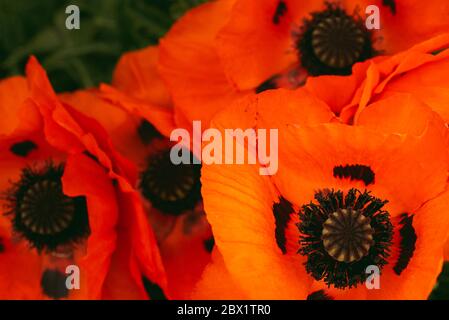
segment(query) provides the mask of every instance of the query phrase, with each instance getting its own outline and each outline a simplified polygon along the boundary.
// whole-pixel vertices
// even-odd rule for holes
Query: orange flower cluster
[[[417,1],[344,0],[337,2],[282,0],[215,0],[193,9],[180,18],[158,45],[124,54],[116,66],[112,83],[70,93],[55,93],[43,68],[33,56],[29,60],[24,75],[0,80],[0,299],[427,299],[449,254],[449,28],[447,0]],[[260,164],[174,164],[171,159],[173,129],[182,128],[193,134],[192,121],[202,121],[203,129],[211,128],[225,136],[227,129],[276,129],[278,133],[278,171],[272,176],[259,175]],[[363,19],[365,6],[374,4],[380,8],[381,30],[368,30]],[[184,151],[195,157],[192,145],[184,145]],[[251,147],[245,139],[243,151],[249,155]]]

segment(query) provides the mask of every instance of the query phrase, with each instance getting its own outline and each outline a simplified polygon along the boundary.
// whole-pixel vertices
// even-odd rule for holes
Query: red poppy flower
[[[125,54],[120,60],[115,70],[112,86],[102,85],[100,90],[81,91],[62,95],[62,99],[72,105],[78,110],[95,118],[106,128],[115,146],[122,154],[135,163],[139,171],[139,178],[136,185],[145,203],[148,217],[155,231],[168,280],[168,292],[172,298],[179,299],[187,298],[209,260],[213,244],[213,238],[202,208],[199,177],[200,165],[173,165],[170,159],[170,150],[174,143],[167,138],[174,128],[173,111],[169,98],[156,70],[158,50],[155,46]]]
[[[123,299],[163,298],[166,288],[166,280],[154,236],[146,221],[138,195],[132,186],[136,178],[135,168],[114,150],[106,133],[97,122],[83,115],[57,98],[42,68],[35,58],[30,58],[26,69],[27,79],[13,78],[0,82],[0,97],[6,116],[2,121],[2,130],[0,138],[1,158],[1,181],[3,213],[1,220],[1,243],[0,262],[1,268],[0,295],[8,299],[18,298]],[[66,285],[66,268],[70,265],[78,266],[80,274],[80,289],[71,291]]]
[[[178,21],[161,41],[160,71],[174,97],[175,109],[184,114],[188,120],[202,120],[206,126],[216,111],[224,109],[233,101],[243,95],[279,87],[294,88],[304,83],[308,75],[339,74],[350,74],[354,64],[385,53],[391,54],[446,30],[448,26],[445,17],[449,11],[449,7],[444,0],[424,4],[418,0],[406,3],[395,1],[369,1],[361,0],[333,2],[315,1],[305,3],[292,0],[220,0],[211,3],[207,3],[190,11]],[[381,30],[367,30],[363,18],[367,5],[377,5],[380,9]]]
[[[350,74],[352,65],[356,62],[363,61],[380,53],[390,54],[410,47],[414,44],[448,29],[448,22],[443,17],[449,13],[449,7],[445,1],[436,1],[425,5],[420,1],[375,1],[355,0],[336,2],[315,1],[304,3],[292,0],[264,0],[256,2],[249,0],[238,0],[233,8],[228,22],[218,35],[218,50],[226,74],[241,90],[252,89],[262,84],[276,84],[276,79],[288,70],[290,79],[295,80],[289,85],[297,86],[303,77],[298,75],[305,71],[309,75],[336,74]],[[364,17],[366,8],[371,5],[375,5],[379,8],[380,29],[371,31],[367,29]]]
[[[249,98],[239,102],[213,119],[212,126],[223,132],[227,128],[279,128],[279,171],[272,177],[259,175],[259,165],[203,165],[202,176],[204,204],[223,262],[214,264],[215,272],[206,273],[198,288],[206,290],[219,280],[217,273],[227,272],[238,290],[251,299],[426,299],[434,285],[443,262],[443,244],[449,233],[448,201],[449,135],[443,121],[425,105],[411,95],[397,94],[372,104],[361,112],[357,125],[350,126],[336,123],[328,107],[302,89],[295,91],[278,90],[262,93],[256,98]],[[370,288],[365,286],[370,266],[380,271],[380,289]],[[232,295],[232,288],[222,294]]]
[[[356,65],[351,76],[324,76],[308,79],[305,87],[322,100],[339,116],[343,122],[352,122],[357,123],[360,112],[376,102],[398,93],[404,93],[412,95],[424,103],[441,116],[445,122],[449,122],[449,109],[447,105],[449,82],[446,76],[449,72],[449,34],[445,33],[414,46],[408,50],[401,52],[390,57],[383,57],[379,59]],[[376,116],[383,117],[382,113]],[[328,90],[332,87],[336,90]]]

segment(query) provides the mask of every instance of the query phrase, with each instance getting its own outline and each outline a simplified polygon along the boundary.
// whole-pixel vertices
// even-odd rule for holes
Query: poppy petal
[[[297,255],[283,255],[278,246],[275,235],[276,222],[273,213],[273,205],[279,198],[268,176],[261,176],[256,165],[203,164],[202,177],[204,206],[208,219],[212,226],[215,239],[218,248],[223,256],[226,265],[231,275],[239,284],[249,299],[269,298],[274,299],[302,299],[306,297],[308,283],[304,282],[305,270],[296,268],[300,263]],[[225,128],[240,128],[244,129],[253,127],[256,121],[255,104],[249,104],[245,109],[236,103],[234,112],[223,112],[214,119],[212,126],[222,132],[222,136],[227,136],[224,132]],[[243,152],[248,153],[246,148]]]
[[[87,253],[81,263],[83,272],[86,274],[87,293],[87,297],[91,299],[99,299],[101,295],[102,286],[110,265],[110,258],[116,246],[116,236],[114,229],[117,224],[118,214],[118,207],[115,197],[115,192],[109,178],[104,170],[93,160],[87,156],[82,155],[72,155],[67,160],[62,180],[64,193],[72,197],[79,196],[86,196],[89,212],[89,224],[91,232],[87,244]]]
[[[408,138],[404,138],[394,134],[382,134],[375,130],[359,127],[351,127],[334,124],[326,124],[309,128],[291,128],[290,132],[280,133],[281,143],[279,153],[279,170],[275,178],[276,183],[281,193],[292,202],[299,206],[309,203],[314,197],[314,193],[318,190],[327,189],[337,189],[346,190],[352,187],[372,190],[376,197],[391,200],[387,206],[391,214],[395,215],[403,212],[416,210],[421,204],[439,194],[444,188],[447,177],[447,163],[443,161],[447,156],[445,151],[437,148],[436,158],[435,162],[427,158],[429,154],[422,150],[432,141]],[[335,166],[360,165],[368,166],[374,174],[373,181],[342,179],[334,174]],[[410,172],[415,173],[411,177]]]
[[[211,261],[203,272],[201,279],[197,284],[191,295],[191,299],[196,300],[243,300],[248,299],[236,282],[233,280],[226,267],[222,256],[218,250],[214,250]]]
[[[442,267],[444,247],[444,240],[448,238],[449,218],[447,214],[442,214],[446,209],[449,204],[449,195],[447,191],[435,199],[428,202],[415,212],[413,219],[413,227],[416,233],[417,238],[414,251],[409,263],[399,276],[392,268],[392,264],[385,267],[380,278],[380,290],[367,290],[369,299],[427,299],[435,284]]]
[[[150,46],[146,48],[126,53],[121,57],[114,71],[112,85],[119,90],[126,93],[132,97],[156,105],[169,108],[171,105],[171,99],[165,85],[160,78],[157,68],[157,62],[159,58],[159,50],[157,46]]]
[[[211,260],[209,241],[211,241],[211,234],[206,237],[202,234],[190,234],[185,231],[185,219],[178,219],[170,235],[169,234],[160,245],[160,249],[166,272],[168,281],[168,289],[173,299],[188,299],[191,293],[192,288],[194,288],[206,266]]]
[[[25,102],[29,95],[28,85],[26,79],[22,77],[12,77],[0,81],[0,111],[2,115],[1,123],[0,128],[0,135],[8,135],[12,133],[19,125],[19,118],[17,114],[21,108],[12,108],[9,106],[19,105]]]
[[[234,1],[226,0],[221,0],[204,4],[190,11],[186,15],[179,19],[164,38],[160,42],[160,58],[159,65],[161,75],[166,82],[173,96],[175,107],[175,118],[186,118],[190,123],[194,120],[201,120],[206,128],[211,119],[218,111],[227,107],[237,98],[243,96],[229,82],[221,67],[221,63],[214,45],[214,40],[218,31],[226,21]]]
[[[247,90],[255,88],[274,75],[282,71],[298,60],[297,53],[293,45],[293,25],[298,22],[309,13],[323,7],[323,3],[315,1],[303,2],[292,0],[261,0],[257,1],[245,0],[237,0],[233,8],[229,20],[217,35],[217,43],[218,51],[227,75],[240,90]]]
[[[381,37],[377,44],[378,48],[389,54],[410,48],[414,44],[437,35],[447,30],[449,26],[446,18],[449,13],[449,6],[447,2],[443,0],[437,0],[425,5],[420,0],[413,0],[405,2],[401,1],[361,0],[344,0],[344,6],[350,10],[357,8],[363,12],[369,5],[377,5],[380,9],[381,30],[376,35]],[[386,5],[386,3],[392,3],[392,5]]]

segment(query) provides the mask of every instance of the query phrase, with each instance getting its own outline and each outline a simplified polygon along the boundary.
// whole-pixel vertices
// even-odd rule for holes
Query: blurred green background
[[[184,12],[207,0],[10,0],[0,0],[0,79],[13,75],[23,74],[25,64],[30,54],[35,54],[47,71],[54,87],[59,92],[95,86],[102,82],[110,82],[114,67],[120,56],[124,52],[141,48],[153,44],[157,44],[158,40]],[[446,263],[438,283],[430,297],[432,299],[449,299],[449,264]],[[81,30],[67,30],[65,26],[67,15],[65,11],[66,7],[73,4],[80,8]]]
[[[0,78],[23,73],[25,64],[30,53],[36,55],[47,71],[51,80],[57,91],[65,91],[94,86],[110,80],[114,66],[123,52],[144,47],[150,44],[157,44],[158,39],[166,32],[175,20],[190,8],[206,0],[0,0]],[[80,30],[66,30],[65,21],[68,16],[65,12],[66,7],[72,4],[80,7],[80,16],[81,26]]]

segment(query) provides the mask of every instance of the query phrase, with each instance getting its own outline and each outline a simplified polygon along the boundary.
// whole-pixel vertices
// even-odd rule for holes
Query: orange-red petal
[[[160,51],[159,70],[173,96],[176,120],[185,119],[190,123],[194,120],[202,120],[204,128],[208,126],[210,120],[217,112],[227,107],[236,99],[242,95],[229,81],[223,71],[220,60],[215,48],[214,40],[218,31],[225,23],[233,4],[234,0],[220,0],[201,5],[193,9],[176,22],[168,33],[160,42]]]

